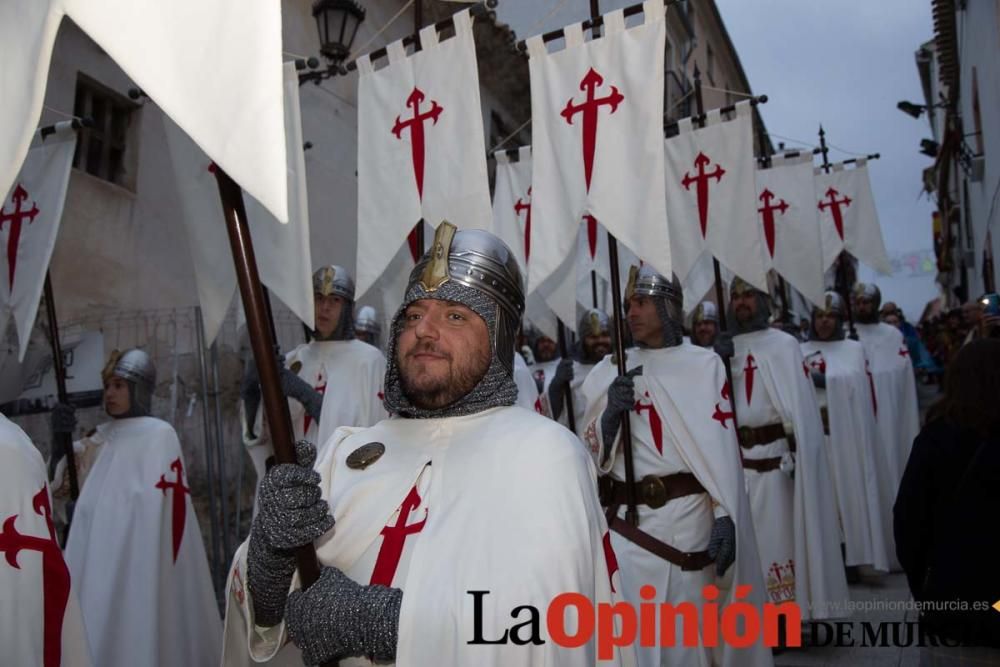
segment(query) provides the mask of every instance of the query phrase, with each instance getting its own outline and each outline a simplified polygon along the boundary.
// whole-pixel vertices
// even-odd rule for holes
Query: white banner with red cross
[[[762,290],[767,290],[764,250],[760,235],[755,192],[751,108],[749,101],[736,104],[732,120],[724,120],[719,109],[707,111],[704,128],[694,129],[691,117],[678,121],[679,134],[665,141],[666,204],[675,274],[684,282],[703,254],[711,254],[736,274]]]
[[[594,217],[627,246],[643,249],[645,260],[667,276],[671,269],[663,186],[663,155],[659,148],[662,137],[665,12],[662,0],[643,2],[644,22],[626,30],[622,9],[603,15],[605,34],[585,43],[581,23],[564,27],[566,48],[549,54],[541,36],[527,39],[531,85],[533,150],[533,215],[532,246],[551,248],[550,254],[534,256],[529,269],[529,291],[559,292],[558,304],[575,303],[575,254],[580,224],[586,214]],[[567,325],[575,319],[575,313],[558,313]]]
[[[11,188],[40,117],[56,33],[64,14],[93,39],[151,99],[238,183],[282,221],[287,221],[284,132],[281,99],[281,3],[273,1],[247,3],[243,0],[170,0],[5,0],[0,3],[0,42],[3,46],[3,102],[0,106],[0,193]]]
[[[401,40],[387,45],[388,65],[376,71],[367,55],[358,58],[359,83],[358,104],[358,215],[357,294],[361,298],[383,272],[410,231],[422,218],[435,227],[444,219],[461,228],[490,228],[491,211],[476,55],[469,10],[454,14],[455,36],[441,42],[433,25],[420,31],[422,50],[407,57]]]
[[[0,203],[0,331],[5,333],[10,317],[14,318],[19,342],[19,362],[24,359],[61,220],[77,138],[70,122],[57,123],[55,132],[45,137],[37,136],[11,188]]]
[[[819,168],[815,169],[815,188],[820,219],[821,237],[824,270],[828,269],[838,257],[841,251],[845,250],[885,276],[891,274],[892,268],[887,255],[874,201],[866,160],[859,158],[852,169],[841,163],[833,165],[829,174]]]
[[[756,171],[758,229],[764,241],[764,258],[767,268],[772,268],[818,307],[824,304],[824,287],[820,238],[820,226],[815,194],[811,151],[790,157],[778,155],[771,158],[771,167]]]
[[[236,293],[237,281],[234,266],[228,258],[231,252],[215,175],[215,164],[184,131],[163,115],[163,133],[177,194],[176,198],[191,254],[206,340],[209,345],[216,337]],[[288,207],[289,224],[281,224],[260,202],[246,197],[247,222],[254,242],[256,259],[262,283],[306,324],[313,326],[312,264],[309,241],[308,203],[299,100],[298,78],[293,62],[284,65],[284,92],[286,139]]]

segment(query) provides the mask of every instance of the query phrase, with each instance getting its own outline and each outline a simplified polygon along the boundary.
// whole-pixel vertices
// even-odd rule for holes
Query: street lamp
[[[906,113],[914,118],[919,118],[922,113],[928,108],[924,105],[919,105],[905,100],[897,103],[897,108],[905,113]]]
[[[312,13],[317,25],[321,54],[328,64],[326,69],[307,72],[299,75],[300,85],[306,81],[312,81],[318,85],[321,80],[334,76],[346,74],[346,69],[341,65],[349,55],[360,24],[364,21],[366,13],[364,7],[354,0],[314,0],[312,7]]]

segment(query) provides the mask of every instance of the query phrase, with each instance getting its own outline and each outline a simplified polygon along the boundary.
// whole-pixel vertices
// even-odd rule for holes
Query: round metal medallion
[[[354,469],[362,470],[378,460],[385,452],[385,445],[379,442],[370,442],[353,451],[346,459],[346,463],[349,468]]]

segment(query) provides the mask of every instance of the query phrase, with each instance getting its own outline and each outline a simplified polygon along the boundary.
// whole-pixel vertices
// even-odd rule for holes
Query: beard
[[[454,403],[475,389],[486,373],[492,360],[492,354],[489,348],[471,351],[468,356],[456,362],[454,356],[437,348],[433,341],[413,347],[400,361],[400,379],[403,393],[415,407],[426,410],[439,410]],[[448,371],[438,376],[432,376],[420,361],[413,361],[412,356],[422,353],[433,353],[443,356],[448,363]]]
[[[584,351],[586,359],[591,360],[599,361],[611,352],[610,344],[600,343],[596,343],[592,345],[584,345]]]

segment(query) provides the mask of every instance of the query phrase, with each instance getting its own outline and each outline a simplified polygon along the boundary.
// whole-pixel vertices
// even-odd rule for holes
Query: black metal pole
[[[568,386],[565,395],[565,408],[567,412],[567,425],[570,430],[576,433],[576,427],[574,405],[572,394],[572,387]],[[566,330],[563,323],[560,319],[558,322],[558,343],[561,359],[569,359]]]
[[[728,321],[722,285],[721,268],[718,259],[713,255],[713,266],[719,323],[720,330],[728,332]],[[694,73],[694,89],[696,108],[698,116],[697,125],[703,128],[705,121],[705,115],[701,81],[699,68],[695,64]],[[730,398],[733,427],[738,432],[738,421],[736,412],[735,389],[732,379],[731,360],[728,356],[722,356],[723,363],[727,382],[730,389]],[[742,450],[738,447],[738,451],[742,461]]]
[[[50,274],[47,270],[44,282],[44,293],[48,323],[48,329],[53,360],[53,369],[56,381],[58,401],[62,403],[68,403],[68,394],[66,386],[66,374],[61,347],[53,290],[51,282]],[[57,459],[56,453],[61,451],[66,458],[70,489],[70,501],[66,509],[67,520],[66,525],[66,534],[68,535],[75,503],[79,496],[79,485],[72,438],[72,434],[53,434],[55,450],[51,455],[53,460]]]

